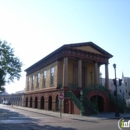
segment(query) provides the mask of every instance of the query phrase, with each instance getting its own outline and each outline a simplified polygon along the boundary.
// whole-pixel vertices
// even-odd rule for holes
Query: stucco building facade
[[[102,111],[113,111],[115,106],[110,98],[109,87],[109,71],[108,67],[109,63],[109,59],[112,58],[112,55],[95,44],[91,42],[87,42],[83,43],[68,44],[64,45],[59,48],[42,59],[25,70],[26,72],[26,84],[25,91],[24,106],[33,108],[42,109],[48,110],[59,111],[59,106],[58,93],[64,93],[64,99],[62,108],[62,112],[67,113],[74,114],[78,114],[82,113],[87,114],[96,113]],[[100,84],[100,66],[105,64],[105,87]]]

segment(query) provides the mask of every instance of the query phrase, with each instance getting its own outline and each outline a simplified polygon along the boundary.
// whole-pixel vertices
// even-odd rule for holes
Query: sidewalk
[[[71,114],[62,113],[62,118],[68,118],[82,120],[97,120],[101,119],[99,120],[113,119],[128,118],[130,118],[130,113],[120,113],[120,117],[115,117],[115,113],[99,113],[98,115],[86,116],[77,115]],[[39,113],[55,117],[60,117],[60,113],[58,112],[49,111],[45,110],[31,108],[18,106],[12,106],[15,108],[29,111],[37,113]]]

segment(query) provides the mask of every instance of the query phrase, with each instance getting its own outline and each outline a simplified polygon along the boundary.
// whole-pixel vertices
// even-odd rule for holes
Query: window
[[[34,87],[35,75],[33,75],[32,84],[32,90]]]
[[[127,94],[127,90],[126,88],[126,92]]]
[[[51,75],[50,80],[50,85],[54,85],[54,67],[51,68],[51,72],[50,77]]]
[[[28,88],[27,88],[29,91],[30,81],[30,76],[28,79]]]
[[[43,85],[45,88],[46,84],[46,71],[44,71],[43,74]]]
[[[40,73],[38,73],[38,86],[39,88],[40,80]]]
[[[125,82],[125,86],[127,86],[127,82]]]

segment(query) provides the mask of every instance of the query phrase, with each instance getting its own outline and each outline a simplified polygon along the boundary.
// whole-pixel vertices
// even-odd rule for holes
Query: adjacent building
[[[11,101],[9,102],[13,105],[20,106],[24,106],[23,102],[24,104],[24,91],[23,90],[21,91],[17,91],[17,92],[13,94],[9,94],[6,92],[1,92],[0,95],[0,103],[4,102],[2,101],[5,100]]]
[[[122,85],[121,86],[117,85],[117,93],[121,96],[125,98],[126,100],[129,99],[130,99],[130,77],[126,77],[122,76],[121,80],[122,78]],[[113,79],[109,79],[109,90],[110,90],[112,94],[114,94],[115,88],[115,86],[113,82]],[[105,82],[105,80],[103,77],[102,79],[102,83],[104,86]],[[119,84],[119,81],[117,81],[117,84]]]

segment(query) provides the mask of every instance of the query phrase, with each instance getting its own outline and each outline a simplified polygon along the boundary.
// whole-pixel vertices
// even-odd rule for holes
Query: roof
[[[1,92],[0,95],[10,95],[6,92]]]
[[[29,67],[25,70],[26,72],[31,69],[34,69],[32,68],[40,64],[41,63],[45,62],[50,58],[62,50],[66,48],[68,48],[76,50],[78,50],[73,47],[87,46],[90,46],[95,49],[99,51],[101,53],[105,55],[109,58],[114,57],[112,55],[103,49],[92,42],[82,42],[80,43],[76,43],[66,44],[60,47],[48,55],[37,62],[36,63]]]

